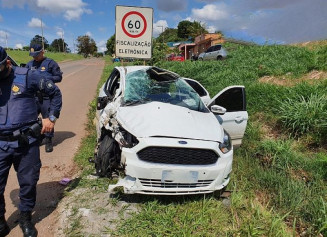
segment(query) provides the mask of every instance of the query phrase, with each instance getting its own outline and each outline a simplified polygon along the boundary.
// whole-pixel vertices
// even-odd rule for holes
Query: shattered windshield
[[[156,68],[151,68],[147,70],[140,70],[133,72],[129,73],[126,77],[125,84],[125,92],[123,100],[123,104],[126,106],[133,105],[141,103],[148,103],[154,101],[160,102],[167,103],[188,108],[192,110],[203,112],[208,112],[200,97],[194,90],[191,86],[190,86],[182,79],[176,75]]]

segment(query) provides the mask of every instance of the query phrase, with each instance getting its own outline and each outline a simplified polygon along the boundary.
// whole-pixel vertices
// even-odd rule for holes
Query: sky
[[[73,53],[76,49],[76,40],[78,36],[88,35],[95,40],[99,52],[106,51],[106,42],[115,32],[115,5],[127,6],[146,7],[153,7],[153,36],[157,37],[165,28],[177,28],[178,23],[183,20],[198,21],[202,23],[210,33],[221,31],[227,37],[263,44],[267,43],[286,44],[327,39],[327,0],[188,0],[68,0],[0,0],[0,45],[4,47],[19,48],[29,45],[32,38],[36,35],[42,35],[42,28],[45,39],[50,43],[55,39],[63,38]]]

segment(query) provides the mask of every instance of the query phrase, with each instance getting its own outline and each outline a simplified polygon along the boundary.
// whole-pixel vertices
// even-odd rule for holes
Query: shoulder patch
[[[48,89],[52,89],[54,86],[54,85],[53,81],[49,80],[47,81],[46,82],[46,86]]]

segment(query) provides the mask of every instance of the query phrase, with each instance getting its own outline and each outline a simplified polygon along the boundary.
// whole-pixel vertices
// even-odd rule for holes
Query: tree
[[[177,29],[177,33],[178,37],[182,38],[182,39],[186,40],[190,38],[191,38],[193,41],[195,37],[204,33],[208,33],[209,32],[205,29],[205,25],[203,25],[199,22],[195,21],[191,22],[186,20],[179,22]]]
[[[153,41],[153,52],[151,60],[150,59],[149,64],[153,65],[154,64],[160,61],[160,60],[164,60],[169,52],[169,46],[168,48],[167,44],[162,43],[162,41],[157,41],[159,40],[155,39]]]
[[[82,36],[79,36],[77,39],[77,44],[78,54],[83,54],[84,57],[86,57],[91,54],[92,56],[96,51],[97,53],[97,47],[95,42],[90,36],[86,35]]]
[[[182,41],[183,39],[178,37],[178,33],[177,31],[179,30],[172,28],[166,28],[157,38],[158,41],[161,42],[171,42]]]
[[[63,45],[65,49],[65,52],[67,52],[68,48],[68,44],[65,42],[64,42],[62,38],[58,38],[58,39],[53,40],[49,48],[50,51],[57,52],[62,52],[64,51],[63,49]]]
[[[42,36],[38,35],[35,35],[33,39],[31,40],[30,44],[37,44],[42,45]],[[48,49],[49,48],[49,44],[47,40],[43,37],[44,47],[44,49]]]
[[[191,37],[193,41],[197,36],[198,36],[205,33],[209,33],[208,32],[205,28],[205,25],[200,23],[201,22],[194,21],[191,26],[189,37]]]
[[[188,38],[190,35],[192,24],[193,23],[187,20],[185,20],[180,22],[179,23],[177,29],[177,33],[178,37],[182,38],[183,39],[188,39]]]
[[[107,55],[111,55],[115,53],[115,34],[113,35],[107,40],[106,46],[107,50],[106,53]]]

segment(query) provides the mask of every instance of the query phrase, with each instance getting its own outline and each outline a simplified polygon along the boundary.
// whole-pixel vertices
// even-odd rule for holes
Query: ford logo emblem
[[[187,142],[185,141],[178,141],[179,144],[187,144]]]

